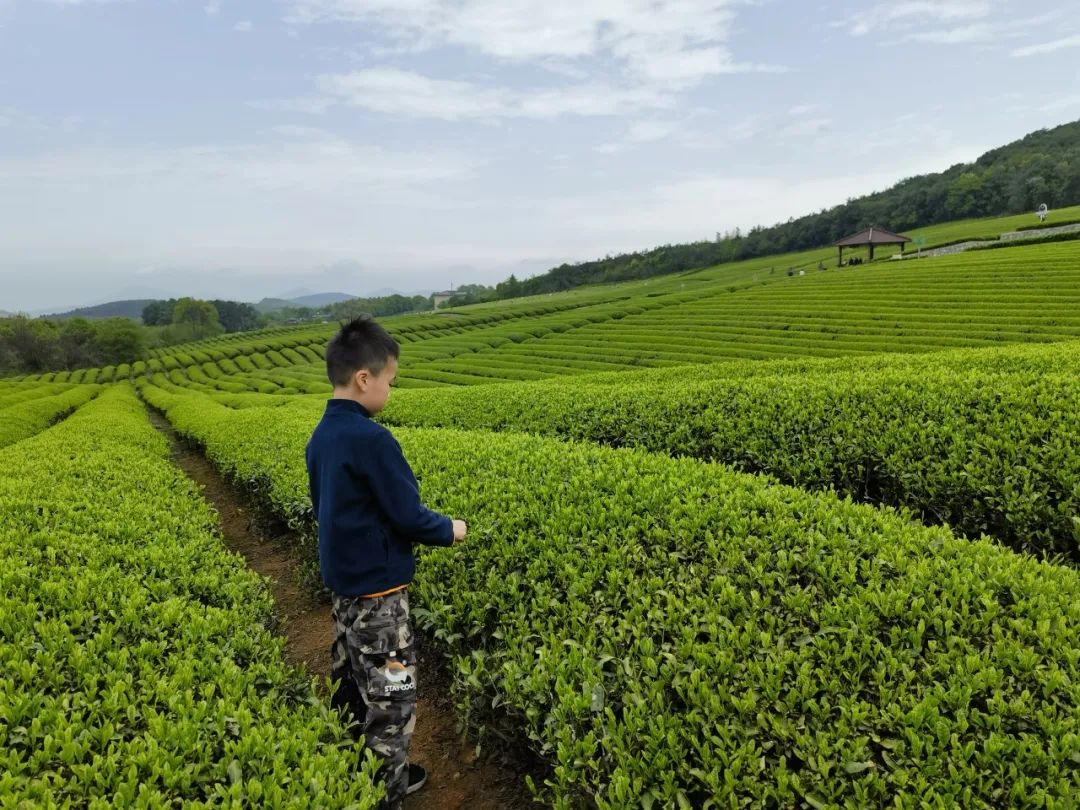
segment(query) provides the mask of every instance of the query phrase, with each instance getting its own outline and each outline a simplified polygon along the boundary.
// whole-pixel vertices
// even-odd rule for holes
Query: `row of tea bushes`
[[[806,367],[801,371],[770,373],[749,363],[702,367],[628,376],[623,384],[609,378],[593,386],[585,379],[556,383],[504,385],[470,389],[396,392],[380,419],[390,424],[521,431],[626,446],[726,463],[745,471],[771,474],[783,482],[814,489],[834,489],[857,500],[907,507],[925,522],[945,523],[968,535],[988,534],[1015,549],[1040,554],[1075,554],[1080,536],[1080,390],[1076,342],[1052,346],[969,353],[951,352],[936,364],[923,357],[901,358],[893,363],[843,361]]]
[[[744,359],[773,360],[782,357],[857,355],[878,352],[924,352],[964,346],[997,346],[1009,343],[1080,339],[1080,241],[943,257],[924,261],[880,262],[864,267],[815,272],[801,279],[745,268],[737,281],[738,263],[655,281],[664,287],[647,294],[641,287],[618,304],[627,316],[583,325],[516,344],[422,363],[403,362],[402,377],[438,372],[443,381],[466,383],[473,368],[489,359],[516,360],[520,368],[563,377],[579,363],[601,361],[613,368]],[[612,285],[609,295],[630,291],[629,285]]]
[[[0,805],[7,807],[350,807],[364,810],[375,807],[382,789],[373,786],[370,765],[356,772],[360,751],[344,734],[336,715],[316,694],[313,680],[284,663],[283,641],[269,632],[273,607],[265,583],[222,545],[213,512],[192,483],[170,464],[168,442],[152,427],[129,385],[111,387],[65,422],[0,453],[0,685]]]
[[[649,383],[665,380],[677,383],[693,380],[727,379],[811,372],[868,372],[906,369],[913,372],[929,368],[947,368],[957,370],[973,368],[986,372],[1080,373],[1080,340],[1048,343],[1029,343],[977,348],[963,348],[910,354],[882,353],[827,358],[805,357],[765,360],[731,360],[658,369],[621,370],[590,374],[573,382],[578,385]]]
[[[98,385],[73,385],[53,395],[17,402],[0,409],[0,448],[13,444],[43,431],[52,424],[63,419],[78,408],[98,395],[102,387]]]
[[[458,701],[477,722],[502,724],[524,736],[554,767],[543,791],[554,806],[719,808],[724,807],[1068,807],[1080,790],[1080,573],[1017,555],[985,541],[957,539],[945,528],[919,527],[893,512],[780,485],[700,461],[515,434],[403,428],[395,431],[432,507],[470,520],[470,539],[451,549],[424,550],[415,584],[417,620],[448,648]],[[302,451],[322,408],[317,404],[231,410],[201,395],[172,393],[146,385],[142,393],[183,433],[203,444],[212,460],[310,537],[313,527]]]
[[[0,411],[10,406],[31,400],[55,395],[71,389],[73,385],[66,383],[5,383],[0,380]]]
[[[593,370],[656,366],[735,359],[855,355],[877,352],[925,352],[951,347],[1075,339],[1080,338],[1080,241],[964,254],[921,261],[877,262],[865,267],[815,272],[804,278],[784,276],[783,270],[826,258],[819,250],[720,265],[667,276],[427,313],[386,317],[385,324],[404,346],[400,378],[411,385],[478,385],[492,381],[587,373]],[[336,329],[336,322],[229,335],[155,350],[141,362],[150,373],[252,355],[255,366],[287,368],[301,358],[310,363]],[[124,377],[120,368],[44,373],[39,381],[107,382]]]

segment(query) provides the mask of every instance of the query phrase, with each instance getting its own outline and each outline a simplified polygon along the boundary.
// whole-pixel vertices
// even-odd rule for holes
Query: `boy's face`
[[[367,369],[358,370],[355,374],[353,379],[357,390],[356,400],[374,415],[384,408],[389,397],[390,387],[396,376],[398,368],[398,360],[390,356],[380,375],[374,375]]]

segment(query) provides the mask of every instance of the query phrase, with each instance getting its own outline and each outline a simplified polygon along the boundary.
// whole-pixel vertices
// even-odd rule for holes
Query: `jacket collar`
[[[371,414],[364,406],[354,400],[341,398],[332,398],[327,401],[326,408],[326,413],[335,412],[354,412],[358,413],[370,419]]]

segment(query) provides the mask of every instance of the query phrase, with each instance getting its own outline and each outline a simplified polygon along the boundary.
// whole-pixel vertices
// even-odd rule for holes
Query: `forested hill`
[[[898,231],[960,219],[1033,211],[1043,202],[1052,208],[1080,202],[1080,120],[1051,129],[1038,131],[1008,145],[987,152],[973,163],[957,164],[944,171],[905,179],[887,190],[861,197],[838,206],[770,227],[756,227],[746,233],[719,240],[674,245],[577,264],[565,264],[526,280],[508,279],[495,287],[494,297],[503,298],[562,290],[585,284],[649,277],[732,261],[826,245],[871,224]]]
[[[154,301],[150,299],[130,299],[109,302],[99,305],[79,308],[64,312],[42,316],[55,320],[62,320],[72,318],[101,319],[115,317],[121,317],[139,320],[145,307]]]

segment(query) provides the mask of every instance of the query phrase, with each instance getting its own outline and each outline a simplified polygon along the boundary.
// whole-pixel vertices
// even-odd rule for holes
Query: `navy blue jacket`
[[[411,583],[415,569],[412,542],[449,547],[453,542],[452,520],[428,509],[421,504],[418,483],[395,438],[387,429],[371,420],[369,412],[356,401],[335,398],[328,400],[323,417],[312,434],[305,451],[311,499],[318,522],[320,567],[324,584],[335,593],[348,597],[376,593]]]

